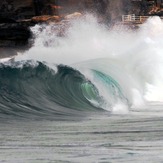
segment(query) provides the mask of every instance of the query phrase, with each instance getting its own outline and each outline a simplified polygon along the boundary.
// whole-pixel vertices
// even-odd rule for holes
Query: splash
[[[163,54],[163,21],[158,17],[149,18],[137,31],[133,31],[121,25],[109,29],[104,25],[99,24],[97,20],[92,16],[88,15],[83,18],[70,22],[64,31],[64,36],[61,37],[58,33],[56,29],[62,30],[62,27],[58,27],[54,24],[50,25],[37,25],[30,29],[34,32],[35,41],[34,46],[24,54],[16,57],[16,61],[33,59],[31,60],[44,61],[51,63],[62,64],[71,66],[82,72],[91,82],[95,84],[99,91],[101,96],[103,96],[107,101],[108,96],[105,90],[101,85],[89,72],[93,69],[99,71],[112,77],[120,86],[124,96],[129,102],[131,107],[135,108],[142,107],[147,101],[163,101],[162,90],[163,92]],[[121,102],[117,102],[111,110],[126,110],[126,107],[119,107]],[[121,109],[114,108],[117,106]]]

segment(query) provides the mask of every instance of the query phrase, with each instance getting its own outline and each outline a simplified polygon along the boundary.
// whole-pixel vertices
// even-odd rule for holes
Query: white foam
[[[8,61],[12,59],[13,58],[7,57],[9,58],[2,58],[0,59],[0,63],[8,62]]]
[[[32,59],[42,61],[59,64],[74,65],[79,68],[81,62],[85,62],[89,60],[99,59],[115,61],[114,62],[116,66],[112,71],[107,63],[101,64],[101,68],[99,63],[97,69],[109,74],[122,86],[123,91],[134,107],[141,106],[144,102],[144,100],[149,101],[163,101],[163,95],[162,97],[163,87],[163,21],[158,17],[151,18],[136,31],[127,30],[126,28],[121,26],[110,30],[106,27],[97,23],[96,19],[92,16],[87,16],[83,19],[77,20],[72,22],[70,28],[68,28],[65,34],[65,37],[58,36],[54,29],[54,25],[42,26],[36,26],[31,29],[36,37],[34,46],[24,54],[16,57],[16,60]],[[97,64],[93,64],[93,68],[95,68]],[[91,69],[91,64],[87,67]],[[120,108],[119,106],[114,108]]]
[[[114,114],[128,114],[129,113],[129,109],[128,106],[123,103],[120,102],[118,103],[113,107],[112,112]]]

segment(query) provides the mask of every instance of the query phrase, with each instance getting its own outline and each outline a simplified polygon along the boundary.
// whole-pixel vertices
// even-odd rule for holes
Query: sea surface
[[[163,162],[163,137],[162,139],[163,131],[163,119],[162,117],[163,113],[151,113],[145,111],[142,113],[133,113],[126,115],[114,115],[110,116],[106,114],[93,115],[82,120],[66,121],[55,121],[41,120],[37,121],[33,120],[10,120],[0,123],[0,158],[1,162],[14,163],[41,163],[39,162],[48,163],[52,162],[61,163],[84,163],[86,162],[91,163],[100,162],[98,163],[121,162],[142,162],[159,163]]]
[[[134,31],[125,26],[119,24],[113,27],[100,24],[94,16],[90,15],[86,15],[79,19],[70,21],[66,27],[62,21],[59,25],[54,24],[44,25],[37,25],[31,28],[34,44],[29,50],[19,54],[14,57],[4,58],[0,60],[0,162],[5,163],[94,163],[125,162],[162,163],[163,161],[163,74],[163,21],[158,17],[154,17],[150,18],[138,29]]]

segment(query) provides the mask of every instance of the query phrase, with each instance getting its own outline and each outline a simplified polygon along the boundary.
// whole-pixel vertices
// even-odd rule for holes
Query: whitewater
[[[132,105],[139,105],[143,104],[143,101],[162,101],[163,99],[161,91],[162,87],[162,65],[163,61],[162,52],[162,46],[163,24],[159,17],[149,18],[147,22],[140,27],[140,29],[133,31],[123,26],[116,26],[109,29],[103,25],[98,24],[97,20],[92,15],[82,19],[76,20],[72,22],[70,27],[65,32],[66,37],[60,37],[54,32],[56,27],[54,25],[44,26],[35,26],[32,30],[36,38],[34,47],[33,47],[27,52],[21,56],[17,56],[16,60],[27,60],[44,61],[48,63],[51,63],[67,65],[78,70],[86,76],[90,80],[94,80],[89,71],[91,69],[97,70],[109,75],[119,83],[127,97],[130,98]],[[105,92],[101,91],[102,95]]]
[[[25,162],[55,162],[59,163],[68,162],[149,162],[163,162],[163,142],[162,138],[163,132],[162,122],[163,110],[163,46],[163,21],[158,17],[151,17],[143,24],[139,28],[134,30],[121,24],[110,26],[99,23],[97,19],[91,15],[84,15],[82,17],[58,24],[46,24],[36,25],[31,28],[34,44],[29,50],[19,54],[10,60],[8,57],[0,60],[0,138],[1,142],[0,149],[0,162]]]

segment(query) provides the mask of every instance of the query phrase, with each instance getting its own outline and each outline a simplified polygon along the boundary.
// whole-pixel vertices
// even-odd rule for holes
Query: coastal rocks
[[[31,36],[31,33],[28,27],[24,26],[20,23],[14,22],[16,23],[1,23],[0,26],[0,47],[24,47],[28,45],[28,41]]]
[[[57,27],[55,28],[59,31],[57,34],[63,36],[65,32],[63,32],[65,28],[68,28],[69,22],[73,19],[77,19],[82,16],[86,13],[89,12],[93,13],[93,15],[97,15],[98,22],[102,23],[106,23],[110,25],[118,24],[116,23],[122,20],[122,15],[128,14],[143,15],[159,15],[159,16],[163,15],[163,10],[159,8],[161,8],[161,3],[159,6],[158,3],[160,1],[157,1],[157,5],[152,2],[152,7],[157,6],[149,11],[148,8],[151,8],[151,3],[149,7],[148,1],[132,0],[133,1],[125,0],[81,0],[80,1],[74,0],[1,0],[0,7],[0,47],[26,47],[24,46],[30,47],[29,42],[31,37],[31,33],[29,29],[32,26],[39,23],[51,24],[55,23]],[[57,29],[58,26],[60,30]]]
[[[0,39],[16,40],[27,40],[29,38],[30,34],[29,30],[22,26],[17,23],[13,23],[15,24],[1,24],[0,27]]]
[[[24,0],[26,1],[18,0],[1,0],[0,7],[0,47],[5,47],[9,48],[13,47],[14,48],[22,48],[22,49],[28,46],[29,46],[29,38],[31,37],[31,33],[28,27],[32,25],[30,21],[25,21],[20,22],[19,20],[28,19],[35,15],[35,13],[33,7],[32,0]]]
[[[39,23],[57,23],[62,21],[63,20],[69,20],[78,18],[82,16],[82,14],[78,12],[74,12],[76,13],[69,14],[65,16],[57,16],[53,15],[55,16],[48,15],[36,16],[31,18],[31,22],[36,24]]]
[[[50,21],[53,22],[59,22],[61,19],[61,17],[57,16],[43,15],[41,16],[36,16],[31,18],[31,22],[36,23],[41,23]]]
[[[64,19],[68,19],[67,20],[79,18],[83,15],[82,14],[78,12],[75,12],[71,14],[65,16]]]
[[[35,15],[35,11],[33,5],[33,0],[23,0],[25,1],[19,0],[1,0],[0,7],[0,16],[6,18],[11,18],[16,20],[21,19],[26,19],[31,17]]]
[[[68,28],[69,24],[68,26],[70,20],[78,18],[82,16],[82,14],[78,12],[75,12],[75,13],[64,16],[66,17],[57,16],[45,15],[32,17],[31,19],[19,21],[15,21],[11,19],[5,18],[7,19],[0,19],[0,47],[4,47],[21,48],[21,49],[28,48],[30,47],[32,43],[30,39],[32,34],[31,35],[30,27],[36,24],[40,23],[40,24],[44,23],[51,24],[53,23],[56,24],[55,30],[58,36],[63,36],[65,28]]]
[[[162,16],[163,14],[163,8],[154,7],[149,11],[149,15],[155,15]]]

